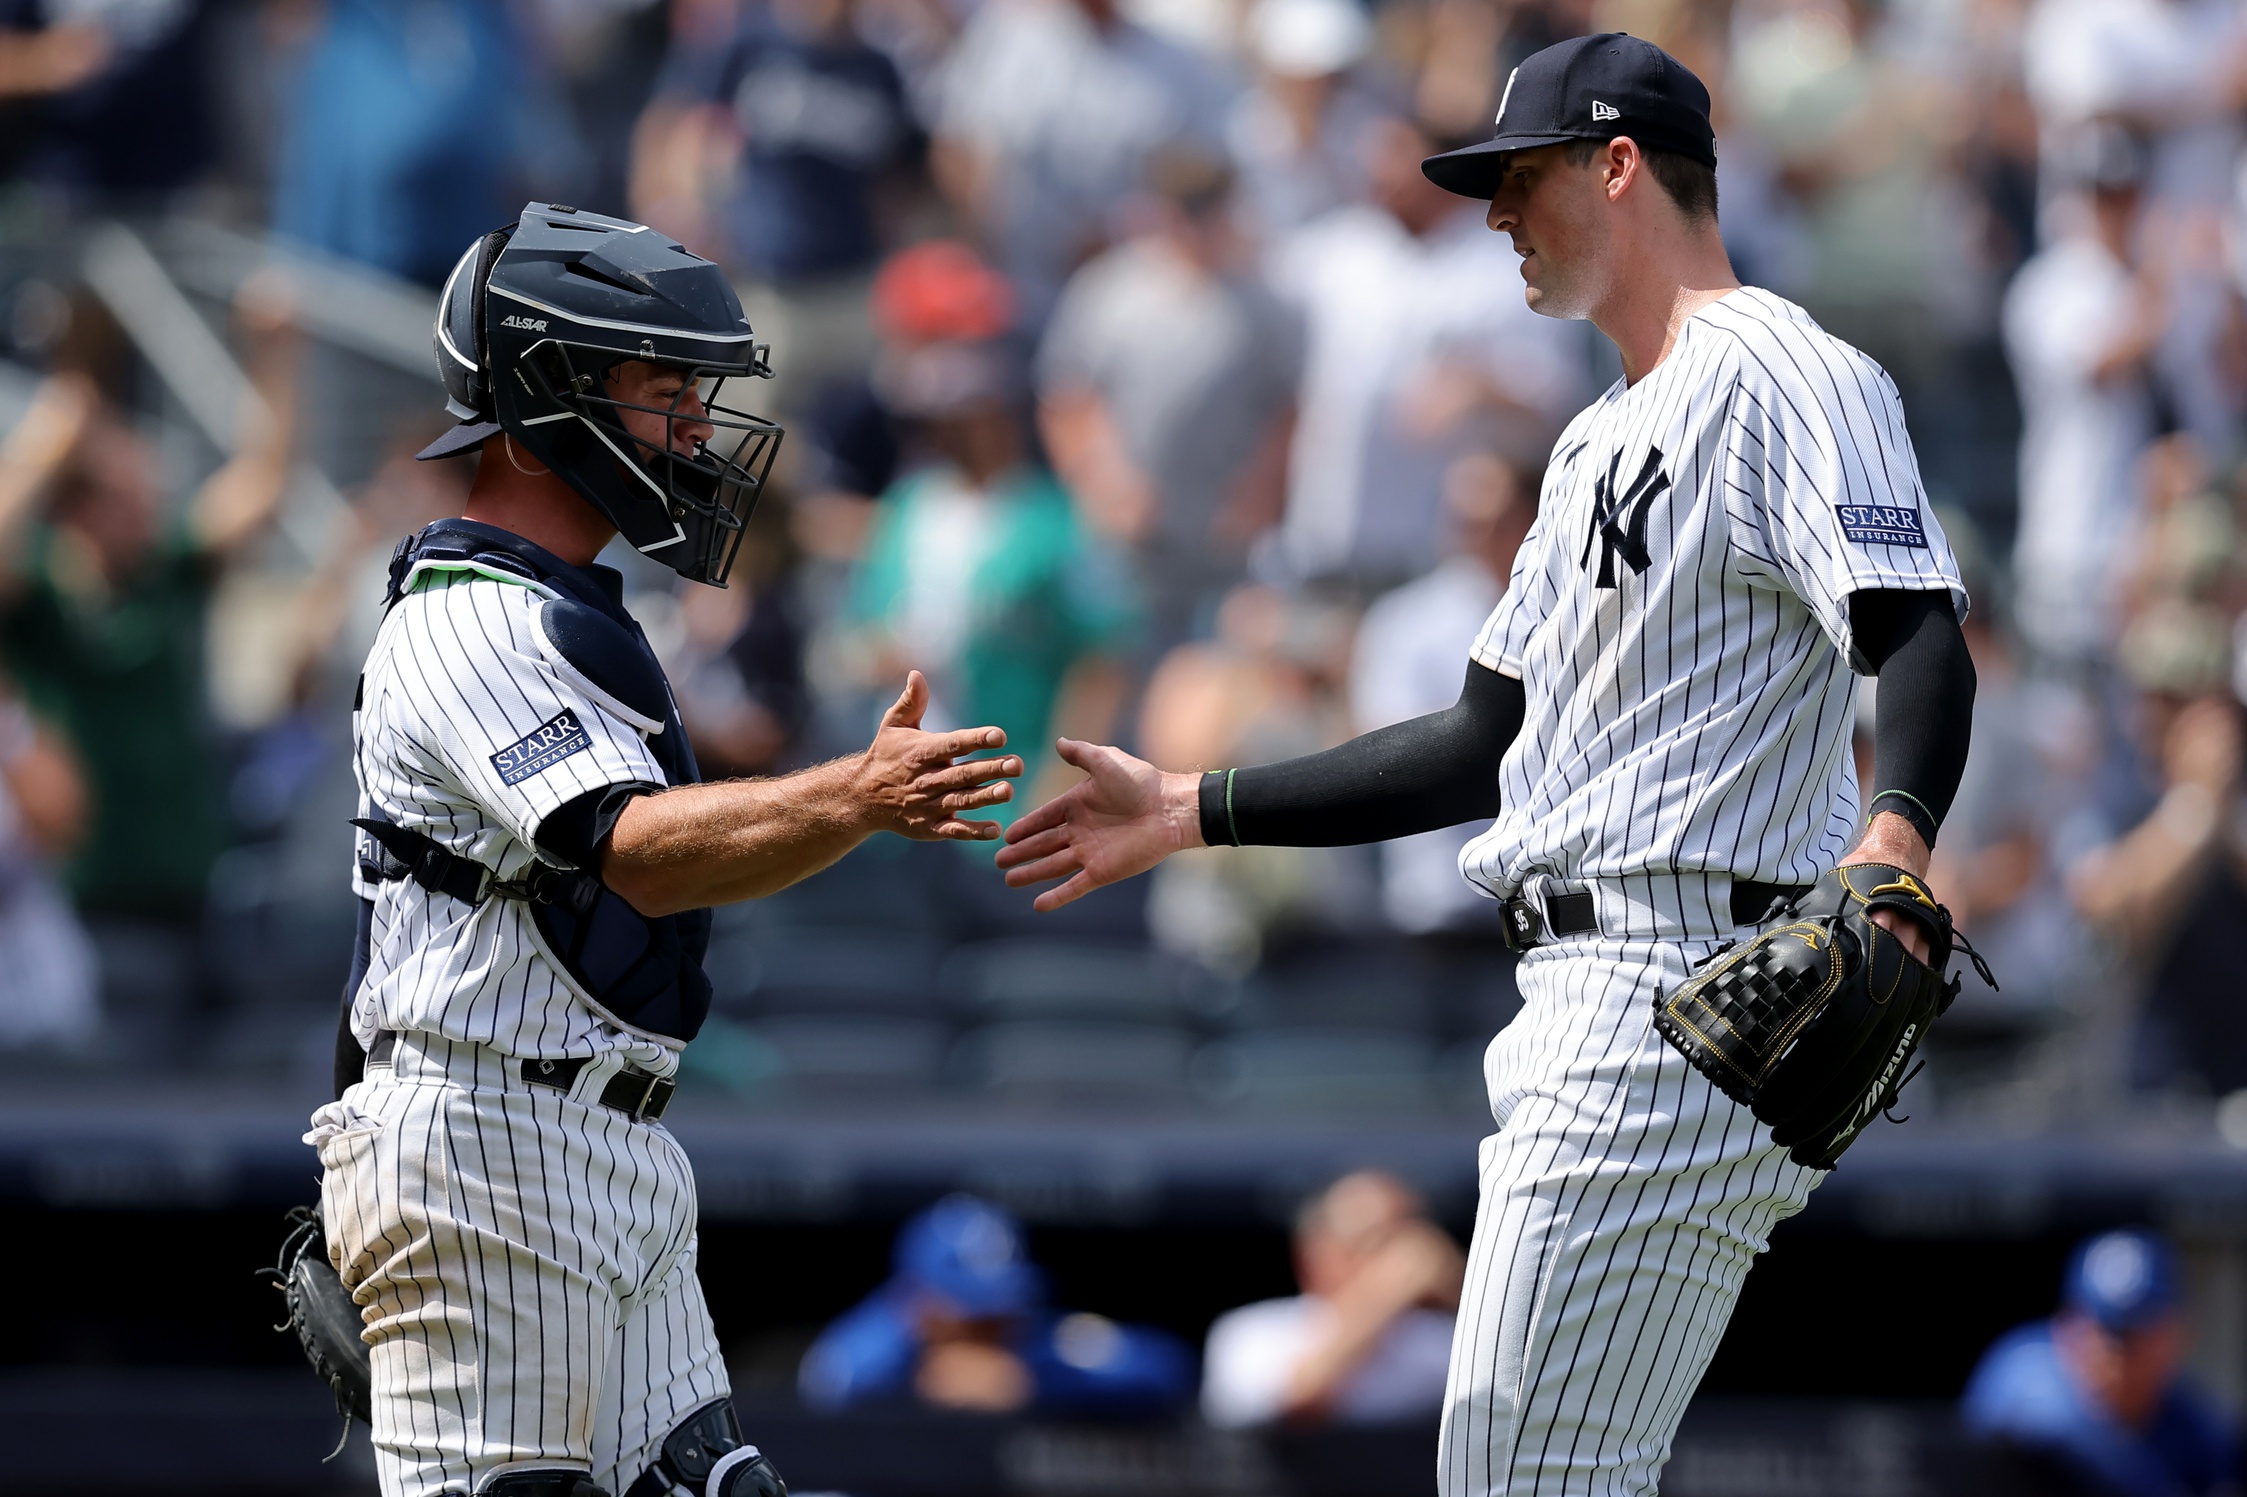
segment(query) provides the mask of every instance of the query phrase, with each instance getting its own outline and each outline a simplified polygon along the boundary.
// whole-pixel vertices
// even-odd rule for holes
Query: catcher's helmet
[[[636,548],[690,579],[723,586],[748,515],[764,485],[782,434],[776,423],[720,403],[726,380],[771,376],[766,347],[756,342],[738,299],[719,268],[651,228],[563,206],[531,203],[514,226],[481,237],[461,256],[442,291],[434,332],[435,353],[457,426],[419,454],[430,459],[463,452],[499,433],[569,483]],[[606,377],[621,363],[634,359],[677,369],[687,381],[667,406],[632,406],[615,398]],[[620,413],[629,408],[662,417],[667,440],[657,443],[631,434]],[[711,426],[716,432],[683,453],[668,438],[675,422]]]

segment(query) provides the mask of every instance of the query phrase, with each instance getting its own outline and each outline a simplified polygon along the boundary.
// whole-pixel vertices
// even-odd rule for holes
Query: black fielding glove
[[[371,1425],[371,1374],[369,1349],[361,1338],[363,1323],[360,1311],[331,1265],[319,1215],[310,1207],[298,1207],[289,1212],[289,1230],[275,1267],[261,1271],[283,1293],[289,1318],[277,1329],[294,1331],[313,1370],[329,1386],[344,1421],[344,1438],[348,1438],[351,1419]]]
[[[1915,875],[1890,865],[1862,864],[1835,869],[1792,905],[1779,907],[1751,939],[1708,958],[1675,993],[1656,996],[1656,1026],[1663,1037],[1732,1100],[1750,1108],[1799,1165],[1830,1170],[1871,1119],[1893,1105],[1911,1073],[1905,1069],[1933,1023],[1957,996],[1959,980],[1945,976],[1955,944],[1969,955],[1984,981],[1996,986],[1980,956],[1952,930],[1950,916]],[[1868,916],[1885,908],[1908,916],[1926,933],[1931,960],[1923,962]]]

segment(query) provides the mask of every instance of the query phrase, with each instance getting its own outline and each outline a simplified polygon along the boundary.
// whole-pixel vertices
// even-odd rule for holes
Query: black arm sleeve
[[[1870,590],[1851,594],[1851,620],[1857,651],[1879,682],[1874,734],[1875,775],[1866,804],[1867,815],[1889,811],[1906,817],[1930,848],[1959,787],[1970,745],[1976,673],[1947,591]]]
[[[1499,807],[1499,763],[1525,720],[1525,693],[1521,680],[1471,663],[1459,700],[1449,709],[1371,732],[1328,751],[1269,765],[1206,774],[1201,784],[1200,817],[1204,840],[1212,845],[1336,846],[1380,841],[1497,815]]]

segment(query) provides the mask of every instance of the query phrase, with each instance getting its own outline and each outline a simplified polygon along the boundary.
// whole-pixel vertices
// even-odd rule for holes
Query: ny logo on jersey
[[[1627,490],[1618,493],[1614,487],[1621,455],[1620,448],[1611,458],[1607,473],[1595,479],[1591,523],[1580,564],[1589,569],[1592,544],[1597,541],[1601,549],[1600,567],[1594,586],[1607,590],[1618,586],[1613,565],[1618,555],[1634,573],[1644,574],[1651,561],[1645,538],[1649,511],[1653,500],[1670,486],[1668,476],[1659,470],[1664,454],[1654,447]]]

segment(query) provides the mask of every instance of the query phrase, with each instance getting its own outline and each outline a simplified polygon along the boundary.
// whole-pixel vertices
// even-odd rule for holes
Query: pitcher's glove
[[[369,1350],[361,1337],[363,1323],[359,1306],[352,1300],[329,1261],[320,1217],[312,1207],[298,1206],[287,1215],[290,1228],[274,1267],[260,1271],[284,1296],[289,1317],[276,1330],[294,1330],[313,1369],[329,1387],[345,1420],[344,1436],[347,1440],[352,1418],[371,1425],[371,1375]]]
[[[1656,996],[1656,1026],[1664,1038],[1731,1099],[1751,1109],[1799,1165],[1829,1170],[1872,1118],[1892,1106],[1911,1075],[1903,1069],[1959,990],[1959,979],[1945,977],[1955,944],[1970,957],[1983,980],[1996,985],[1977,952],[1952,930],[1950,916],[1916,876],[1892,865],[1862,864],[1836,869],[1793,903],[1776,905],[1755,937],[1709,957],[1674,993]],[[1929,961],[1916,959],[1897,936],[1868,918],[1876,910],[1893,910],[1913,920],[1928,937]]]

